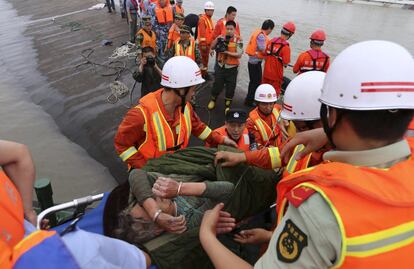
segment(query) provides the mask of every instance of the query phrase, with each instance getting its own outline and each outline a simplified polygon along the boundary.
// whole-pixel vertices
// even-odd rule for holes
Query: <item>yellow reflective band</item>
[[[289,161],[287,166],[286,167],[287,172],[290,174],[291,174],[295,171],[297,164],[296,158],[299,153],[304,149],[304,145],[301,144],[296,146],[292,155]]]
[[[272,169],[279,168],[281,167],[281,162],[279,149],[276,147],[269,147],[268,150],[270,156]]]
[[[189,50],[188,53],[184,53],[187,54],[189,54],[185,56],[189,56],[191,57],[193,53],[194,41],[192,40],[191,39],[189,47],[186,49]]]
[[[414,242],[414,221],[409,222],[392,228],[369,234],[350,238],[347,239],[347,255],[357,257],[365,257],[369,256],[376,255],[396,249],[410,244]]]
[[[153,121],[155,124],[156,134],[158,143],[158,147],[160,152],[166,151],[166,143],[165,134],[163,131],[163,130],[160,118],[158,112],[154,112],[153,115]]]
[[[184,111],[184,117],[187,130],[187,137],[188,139],[191,135],[191,132],[192,128],[191,121],[190,110],[187,104]]]
[[[269,140],[266,130],[261,119],[259,119],[255,121],[256,125],[259,127],[259,131],[261,134],[263,141],[266,142]]]
[[[127,160],[136,153],[138,152],[138,151],[135,146],[132,146],[126,150],[119,155],[119,156],[122,160],[123,161],[125,162]]]
[[[206,38],[200,38],[200,41],[206,41]]]
[[[212,131],[207,125],[206,128],[204,130],[198,137],[199,138],[202,140],[204,140],[208,138]]]
[[[273,108],[272,113],[276,120],[277,123],[279,117],[279,113],[276,108]]]

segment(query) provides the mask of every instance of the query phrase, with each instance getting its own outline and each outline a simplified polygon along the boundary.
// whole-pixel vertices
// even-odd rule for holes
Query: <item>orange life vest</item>
[[[160,108],[160,105],[156,98],[156,94],[160,94],[163,89],[148,94],[140,99],[140,104],[136,106],[136,109],[140,109],[144,115],[146,134],[145,142],[141,144],[137,150],[143,155],[146,160],[159,157],[167,153],[173,152],[179,149],[186,148],[188,144],[192,129],[191,118],[192,110],[192,106],[187,102],[184,113],[180,113],[180,123],[175,130],[172,130],[164,116]],[[175,141],[174,131],[177,135],[177,141]]]
[[[222,53],[218,53],[217,56],[217,61],[222,64],[235,65],[239,65],[240,63],[240,58],[234,57],[227,54]],[[237,48],[238,44],[240,41],[241,40],[239,36],[235,35],[230,40],[228,44],[228,48],[227,51],[237,53]],[[221,36],[223,37],[224,40],[225,38],[225,36]]]
[[[214,23],[211,17],[207,16],[206,14],[202,14],[199,19],[198,30],[198,39],[200,44],[212,45],[211,44],[213,40],[214,24]],[[200,30],[200,25],[203,24],[204,24],[205,30],[205,36],[201,37],[200,35],[201,31]]]
[[[195,61],[195,41],[193,37],[190,37],[190,41],[188,46],[184,49],[182,45],[180,43],[181,39],[180,38],[175,41],[175,56],[186,56],[190,58]]]
[[[184,8],[182,7],[180,7],[177,5],[174,6],[175,10],[175,14],[180,14],[184,15]]]
[[[180,33],[179,28],[175,23],[170,27],[168,35],[168,48],[171,48],[175,41],[180,38]]]
[[[310,60],[305,60],[303,65],[300,69],[300,73],[303,73],[309,71],[321,71],[323,72],[327,71],[325,70],[329,61],[330,57],[326,54],[320,50],[314,50],[312,49],[305,52],[310,56]]]
[[[227,21],[226,18],[221,18],[217,23],[216,27],[219,27],[220,32],[219,35],[225,36],[226,34],[226,25]],[[239,36],[241,35],[240,30],[239,23],[235,21],[236,23],[236,25],[235,34]]]
[[[259,131],[262,140],[263,146],[276,146],[281,145],[282,141],[282,135],[280,135],[280,128],[277,122],[279,115],[280,108],[276,104],[271,114],[272,120],[272,126],[270,126],[261,118],[257,107],[249,113],[249,118],[254,122],[255,128]]]
[[[155,9],[155,13],[157,20],[158,23],[161,24],[165,24],[172,23],[174,18],[173,14],[173,10],[171,6],[172,5],[167,5],[163,8],[161,8],[158,4],[157,7]]]
[[[249,133],[247,129],[248,128],[245,128],[238,142],[236,141],[234,142],[237,142],[238,146],[237,148],[243,151],[249,151],[250,149],[250,142]],[[215,129],[215,130],[223,136],[228,137],[228,134],[224,125],[222,127]]]
[[[8,177],[4,172],[5,171],[0,170],[0,240],[4,242],[12,249],[19,241],[23,239],[24,233],[23,222],[24,224],[24,217],[23,204],[20,195],[12,181]]]
[[[405,135],[407,137],[414,137],[414,117],[413,119],[410,123],[408,127],[407,131]]]
[[[257,51],[257,45],[258,47],[257,41],[257,37],[261,34],[263,34],[265,37],[265,44],[267,44],[269,40],[269,39],[265,32],[261,29],[257,29],[252,35],[248,44],[245,51],[249,56],[255,56],[260,59],[263,59],[264,57],[264,53],[261,51]]]
[[[287,177],[278,183],[278,219],[280,223],[288,201],[296,207],[314,192],[318,192],[331,208],[336,218],[341,234],[341,256],[337,258],[337,264],[334,268],[412,268],[414,248],[414,185],[412,180],[414,171],[414,140],[410,140],[410,145],[412,154],[411,158],[386,169],[353,166],[345,163],[331,162],[325,163]]]
[[[142,28],[137,32],[137,36],[141,34],[143,37],[143,39],[141,45],[142,48],[147,47],[152,47],[156,52],[156,33],[153,31],[151,31],[151,35],[148,33]]]
[[[267,79],[275,80],[280,82],[280,86],[283,80],[284,64],[284,59],[282,59],[281,52],[284,47],[289,47],[289,43],[285,40],[279,37],[278,38],[274,38],[267,43],[265,54],[265,63],[263,73],[263,77]]]

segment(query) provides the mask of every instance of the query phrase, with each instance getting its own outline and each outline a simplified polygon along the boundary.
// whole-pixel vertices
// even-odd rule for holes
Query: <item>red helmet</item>
[[[290,32],[290,34],[294,34],[296,29],[295,24],[292,22],[288,22],[283,25],[283,29],[288,30],[286,31]]]
[[[315,33],[314,31],[310,37],[311,40],[324,41],[326,40],[326,35],[324,31],[322,30],[316,30]]]

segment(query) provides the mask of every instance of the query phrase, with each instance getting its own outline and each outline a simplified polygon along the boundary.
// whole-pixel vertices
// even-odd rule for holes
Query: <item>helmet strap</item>
[[[329,108],[327,105],[323,104],[322,103],[320,111],[320,115],[324,131],[326,134],[330,143],[333,148],[336,148],[336,146],[333,140],[333,133],[336,128],[337,125],[340,121],[342,119],[343,113],[338,111],[337,116],[337,118],[333,126],[331,127],[330,128],[328,119],[329,115]]]
[[[184,94],[182,94],[178,91],[180,90],[174,89],[174,93],[180,97],[181,99],[181,113],[184,113],[186,104],[186,97],[191,87],[188,87],[184,88]]]

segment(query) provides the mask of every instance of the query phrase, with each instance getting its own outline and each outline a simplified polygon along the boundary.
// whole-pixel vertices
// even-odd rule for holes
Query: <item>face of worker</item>
[[[210,17],[212,17],[214,13],[214,10],[205,10],[205,14]]]
[[[190,37],[190,33],[186,32],[180,32],[180,36],[181,40],[187,41],[187,39],[188,41]]]
[[[186,102],[189,102],[194,98],[196,86],[191,86],[186,96]],[[180,94],[185,94],[185,89],[180,89]],[[178,104],[181,104],[181,98],[177,98]]]
[[[271,114],[275,104],[275,102],[266,103],[262,102],[257,102],[258,109],[262,114],[266,115],[266,116]]]
[[[230,138],[236,141],[239,140],[242,134],[246,124],[245,123],[229,122],[226,121],[225,124],[226,129],[228,134],[229,134]]]
[[[145,58],[152,57],[154,58],[155,56],[153,52],[144,52],[142,56]]]
[[[232,12],[228,14],[227,15],[227,19],[233,21],[235,20],[237,13],[238,12]]]
[[[176,18],[175,20],[175,24],[179,27],[181,27],[183,25],[184,21],[185,20],[179,19]]]
[[[152,26],[151,22],[145,22],[143,27],[145,31],[146,30],[148,32],[152,30]]]
[[[235,28],[235,27],[231,25],[227,25],[229,26],[226,26],[226,35],[233,36],[234,36]]]
[[[297,120],[293,121],[297,132],[302,132],[307,131],[313,129],[322,127],[322,123],[319,121],[313,121],[312,124],[308,123],[308,125],[306,121],[302,121]]]

